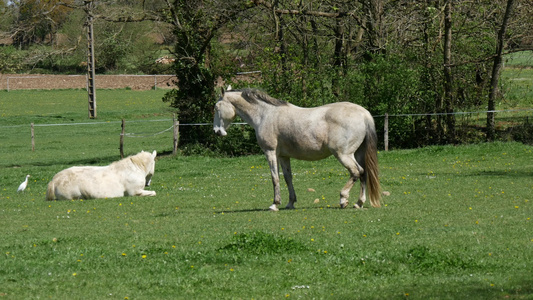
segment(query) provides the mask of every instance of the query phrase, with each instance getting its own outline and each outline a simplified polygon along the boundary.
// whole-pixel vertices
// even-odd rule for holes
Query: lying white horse
[[[361,189],[359,198],[354,207],[361,208],[366,200],[365,192],[368,184],[368,193],[371,205],[375,207],[380,207],[380,185],[378,177],[377,140],[374,121],[370,113],[361,106],[347,102],[335,103],[313,108],[303,108],[275,99],[256,89],[234,90],[228,90],[215,105],[214,132],[224,137],[228,127],[237,115],[254,128],[258,143],[264,152],[269,163],[274,190],[274,202],[269,210],[277,211],[281,201],[278,166],[280,162],[289,192],[289,202],[286,208],[294,208],[296,197],[292,182],[290,158],[313,161],[323,159],[333,154],[350,173],[350,178],[340,193],[340,206],[344,209],[348,204],[349,193],[356,180],[361,179]]]
[[[143,151],[135,155],[123,159],[106,166],[90,166],[72,167],[57,173],[49,184],[46,195],[46,200],[64,200],[77,199],[108,198],[128,196],[155,196],[157,192],[144,190],[144,186],[149,186],[150,182],[155,170],[155,162],[156,152],[154,149],[153,153]]]

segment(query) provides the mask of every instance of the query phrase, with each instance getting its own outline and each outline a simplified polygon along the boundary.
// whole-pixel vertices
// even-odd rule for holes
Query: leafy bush
[[[14,46],[4,46],[0,48],[0,73],[15,73],[23,69],[23,57],[22,52],[17,51]]]

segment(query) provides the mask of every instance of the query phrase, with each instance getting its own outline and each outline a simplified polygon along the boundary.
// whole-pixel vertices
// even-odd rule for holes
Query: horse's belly
[[[321,160],[331,156],[331,153],[326,154],[324,153],[295,153],[291,155],[281,155],[293,158],[300,160],[311,161]]]
[[[327,146],[316,145],[312,146],[313,145],[306,145],[286,144],[281,147],[278,150],[279,155],[282,156],[289,157],[301,160],[313,161],[318,160],[324,159],[328,157],[332,154]]]
[[[289,157],[301,160],[306,160],[311,161],[323,159],[328,157],[332,154],[326,142],[323,132],[316,130],[294,130],[298,127],[294,126],[291,130],[286,130],[285,132],[281,132],[278,138],[278,154],[281,156]]]

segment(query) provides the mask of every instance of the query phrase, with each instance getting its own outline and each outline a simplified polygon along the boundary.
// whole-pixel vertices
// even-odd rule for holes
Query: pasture
[[[58,171],[74,165],[105,165],[117,159],[121,117],[138,120],[126,125],[133,132],[159,132],[170,126],[169,113],[159,91],[136,92],[127,90],[98,92],[99,120],[87,120],[85,91],[30,91],[0,92],[0,296],[9,299],[45,298],[146,299],[262,299],[266,298],[339,299],[502,299],[533,299],[533,147],[517,143],[496,143],[465,146],[442,146],[379,153],[382,189],[392,194],[383,198],[383,208],[338,209],[338,194],[347,179],[348,173],[334,158],[313,162],[293,161],[294,183],[298,199],[295,210],[268,211],[273,196],[268,165],[263,155],[232,158],[165,156],[158,157],[150,190],[156,191],[158,196],[147,198],[134,197],[75,201],[44,201],[47,184]],[[125,151],[128,156],[142,150],[163,152],[171,150],[171,132],[145,138],[130,138],[125,140]],[[29,122],[40,124],[68,123],[73,125],[35,127],[36,151],[31,151]],[[28,187],[24,193],[15,192],[27,173],[31,175]],[[289,200],[286,187],[282,185],[283,205]],[[357,183],[350,198],[352,205],[357,193]]]

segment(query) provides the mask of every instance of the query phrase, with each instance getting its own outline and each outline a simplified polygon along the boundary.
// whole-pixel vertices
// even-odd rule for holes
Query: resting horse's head
[[[156,150],[154,150],[150,155],[150,157],[148,161],[147,172],[145,184],[146,186],[150,186],[152,176],[154,175],[155,171],[155,158],[157,154]]]
[[[138,167],[145,172],[145,186],[149,186],[151,182],[151,179],[155,172],[155,158],[157,154],[156,150],[155,150],[151,153],[143,151],[133,156],[129,157],[134,164]]]
[[[227,129],[236,116],[235,108],[234,107],[229,100],[226,99],[226,95],[223,90],[222,96],[218,101],[215,106],[213,129],[216,134],[220,136],[227,136]],[[232,88],[230,87],[227,89],[229,90]]]

